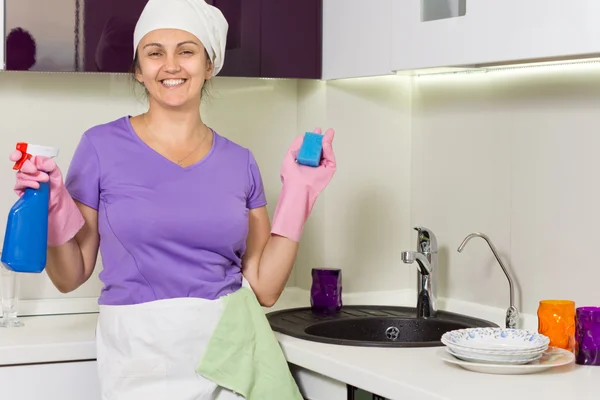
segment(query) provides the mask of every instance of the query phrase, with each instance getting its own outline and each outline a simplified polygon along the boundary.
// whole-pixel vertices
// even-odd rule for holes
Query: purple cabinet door
[[[220,75],[229,76],[279,78],[310,78],[317,79],[321,77],[322,0],[206,0],[211,4],[220,9],[229,23],[226,54],[224,67]]]
[[[227,43],[224,66],[219,75],[220,76],[249,77],[261,77],[260,64],[261,50],[260,46],[261,0],[205,0],[210,4],[220,9],[227,21],[229,26],[228,30]]]
[[[133,61],[133,34],[137,20],[148,0],[83,0],[83,23],[82,34],[83,70],[87,72],[122,73],[127,72],[131,69]]]
[[[127,72],[132,64],[132,41],[135,24],[147,0],[48,0],[41,2],[37,0],[5,0],[6,40],[5,60],[7,70],[25,70],[55,72]]]
[[[275,78],[298,78],[321,79],[322,27],[322,0],[262,0],[261,39],[261,76]]]
[[[132,42],[134,27],[147,0],[32,0],[5,0],[6,41],[5,56],[7,70],[30,70],[41,71],[125,73],[130,70],[133,56]],[[221,10],[229,23],[228,38],[224,66],[220,76],[284,78],[321,78],[321,19],[322,0],[205,0]]]

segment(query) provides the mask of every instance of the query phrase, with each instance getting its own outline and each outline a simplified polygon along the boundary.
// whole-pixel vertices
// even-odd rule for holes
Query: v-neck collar
[[[218,139],[218,135],[213,129],[209,127],[212,134],[212,143],[211,147],[208,152],[203,158],[196,162],[186,167],[180,165],[161,154],[146,143],[137,133],[133,127],[131,120],[132,116],[128,115],[124,117],[126,126],[128,131],[139,144],[159,158],[171,165],[183,171],[189,170],[197,167],[205,162],[212,154],[216,146],[216,143]]]

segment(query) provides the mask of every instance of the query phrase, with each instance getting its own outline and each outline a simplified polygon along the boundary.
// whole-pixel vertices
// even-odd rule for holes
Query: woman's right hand
[[[78,207],[72,198],[64,185],[62,173],[53,159],[41,156],[34,156],[23,163],[19,172],[16,173],[17,181],[14,187],[15,192],[20,196],[23,194],[26,188],[38,189],[40,186],[40,182],[50,182],[50,192],[48,222],[48,246],[58,246],[63,244],[72,239],[75,235],[82,227],[85,221]],[[10,154],[9,159],[14,162],[20,161],[22,155],[21,151],[15,150]]]
[[[34,156],[23,163],[21,168],[16,175],[17,180],[14,189],[17,194],[21,196],[26,188],[39,189],[39,182],[46,182],[50,181],[51,189],[51,194],[59,188],[64,186],[62,173],[53,159],[41,156]],[[15,150],[8,156],[11,161],[16,162],[20,160],[22,156],[21,151]]]

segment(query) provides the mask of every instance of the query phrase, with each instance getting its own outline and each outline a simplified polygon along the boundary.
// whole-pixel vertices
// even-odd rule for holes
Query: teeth
[[[179,85],[184,83],[186,81],[183,79],[170,79],[166,80],[163,80],[162,83],[166,86],[170,86],[170,87]]]

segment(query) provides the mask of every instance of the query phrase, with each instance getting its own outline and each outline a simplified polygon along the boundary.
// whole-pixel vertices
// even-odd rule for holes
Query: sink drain
[[[397,327],[391,326],[393,327],[388,327],[385,332],[386,336],[388,339],[393,341],[397,340],[399,335],[400,331]]]

